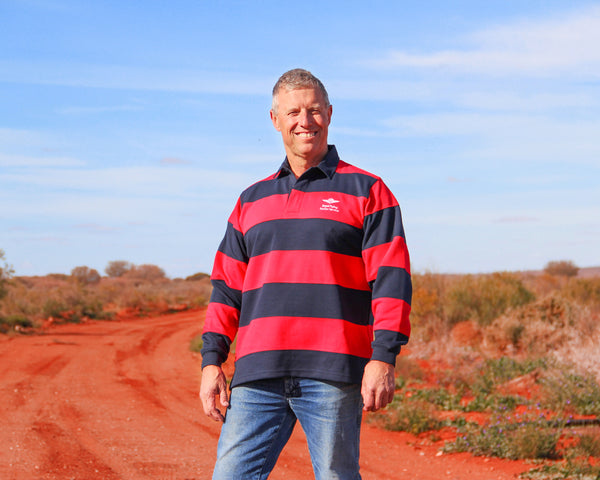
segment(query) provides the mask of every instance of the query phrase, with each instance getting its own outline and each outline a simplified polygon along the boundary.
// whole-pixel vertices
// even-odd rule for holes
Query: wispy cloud
[[[4,154],[0,153],[0,166],[7,167],[71,167],[84,165],[84,162],[78,159],[66,157],[40,156],[33,156],[10,154]]]
[[[115,167],[84,169],[56,168],[48,169],[43,168],[31,169],[25,172],[19,171],[0,173],[0,181],[10,185],[22,185],[43,187],[58,191],[85,193],[100,192],[107,194],[119,193],[128,196],[146,196],[169,195],[174,196],[197,195],[201,192],[215,192],[222,188],[232,189],[241,189],[248,184],[252,176],[244,173],[196,168],[166,169],[158,166],[144,167]]]
[[[600,130],[600,119],[576,119],[514,113],[509,114],[481,113],[444,112],[440,113],[396,116],[383,121],[383,125],[399,137],[437,137],[441,138],[472,137],[472,142],[464,144],[461,155],[473,158],[500,159],[536,162],[543,161],[568,161],[576,164],[597,165],[600,154],[600,144],[592,140]]]
[[[87,107],[79,106],[64,107],[57,110],[57,113],[67,115],[80,115],[97,114],[139,111],[144,108],[140,105],[132,105],[128,104],[124,105],[91,106]]]
[[[160,160],[160,164],[163,165],[190,165],[192,162],[183,159],[172,157],[165,157]]]
[[[387,69],[408,67],[445,69],[453,71],[506,76],[516,74],[532,76],[543,76],[561,74],[569,75],[575,70],[577,74],[595,78],[600,78],[600,6],[594,6],[585,10],[577,11],[568,15],[544,20],[524,20],[513,24],[489,28],[469,35],[464,39],[467,44],[466,48],[418,54],[398,50],[390,51],[385,55],[367,62],[372,67]]]
[[[82,63],[58,61],[52,61],[0,60],[0,81],[27,84],[69,86],[67,87],[85,87],[111,89],[126,89],[130,90],[249,95],[266,95],[272,87],[273,78],[250,75],[246,72],[237,72],[210,70],[192,70],[161,68],[154,68],[139,66]]]
[[[93,223],[88,223],[84,224],[80,224],[74,225],[74,229],[82,230],[88,233],[96,234],[97,233],[111,233],[119,231],[120,229],[116,227],[104,225]]]

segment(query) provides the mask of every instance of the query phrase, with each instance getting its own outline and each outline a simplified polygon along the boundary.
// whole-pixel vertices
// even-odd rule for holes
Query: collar
[[[328,152],[321,162],[315,167],[311,167],[311,169],[318,169],[324,173],[328,178],[332,178],[337,168],[340,159],[335,146],[333,145],[328,145]],[[287,175],[292,174],[292,171],[286,155],[286,157],[275,176],[275,178],[280,178]]]

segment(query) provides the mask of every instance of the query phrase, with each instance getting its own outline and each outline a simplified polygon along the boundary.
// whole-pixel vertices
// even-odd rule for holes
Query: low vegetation
[[[550,262],[541,272],[499,272],[486,275],[445,275],[426,272],[413,275],[412,334],[410,343],[398,360],[396,367],[398,389],[393,403],[382,412],[368,415],[368,419],[388,429],[409,432],[421,441],[437,443],[442,453],[461,452],[512,459],[529,459],[539,464],[521,477],[532,479],[600,479],[600,276],[583,276],[571,261]],[[0,249],[0,332],[12,334],[32,332],[49,322],[78,322],[89,318],[111,320],[124,311],[140,316],[205,306],[210,296],[210,280],[206,273],[197,273],[185,279],[168,279],[162,269],[154,265],[137,265],[121,260],[109,262],[103,276],[87,266],[74,267],[70,275],[55,274],[42,277],[18,277]],[[199,351],[203,342],[199,336],[190,340],[189,350]]]
[[[134,265],[128,262],[110,262],[106,269],[107,276],[103,277],[94,269],[84,266],[75,267],[70,274],[52,274],[41,277],[14,277],[12,268],[7,265],[0,267],[0,333],[8,334],[34,332],[39,328],[50,323],[79,322],[89,319],[110,320],[122,314],[144,316],[160,313],[167,313],[206,305],[211,291],[209,276],[201,272],[185,279],[168,279],[160,267],[153,265]],[[0,250],[0,262],[5,260]]]
[[[427,273],[414,276],[414,286],[411,342],[397,363],[397,392],[394,402],[383,412],[369,416],[369,420],[393,430],[401,430],[417,435],[421,441],[439,443],[442,453],[461,452],[512,459],[527,459],[540,464],[522,478],[541,479],[600,479],[600,277],[577,277],[578,270],[571,262],[551,262],[542,272],[452,276]]]

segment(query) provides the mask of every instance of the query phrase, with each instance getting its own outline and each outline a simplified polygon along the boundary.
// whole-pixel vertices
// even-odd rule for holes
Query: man
[[[408,255],[398,202],[380,178],[341,161],[334,146],[327,143],[332,110],[324,85],[307,70],[297,69],[285,73],[274,86],[271,118],[275,129],[281,133],[287,158],[276,173],[244,190],[228,222],[226,233],[217,253],[212,274],[213,291],[206,316],[203,338],[203,365],[200,395],[206,415],[223,422],[213,479],[225,480],[267,479],[297,420],[305,431],[316,480],[359,480],[359,437],[362,410],[375,411],[391,403],[394,393],[394,365],[401,346],[408,341],[411,286]],[[237,334],[236,365],[229,395],[225,376],[221,367]],[[216,396],[227,413],[217,407]]]

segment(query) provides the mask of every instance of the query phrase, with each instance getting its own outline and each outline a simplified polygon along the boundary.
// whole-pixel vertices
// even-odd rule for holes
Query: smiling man
[[[328,144],[328,128],[333,114],[327,92],[320,80],[304,69],[295,69],[285,73],[274,86],[271,119],[276,130],[280,132],[287,157],[276,173],[248,188],[241,195],[229,219],[226,233],[217,253],[212,274],[213,291],[207,312],[203,335],[201,399],[206,415],[222,423],[213,480],[267,479],[298,421],[305,432],[316,480],[359,480],[359,442],[362,411],[376,411],[392,401],[394,393],[394,368],[396,357],[410,335],[409,313],[412,290],[408,255],[398,201],[379,177],[340,160],[335,146]],[[237,335],[235,371],[229,389],[221,367]],[[227,411],[219,410],[216,397]]]

